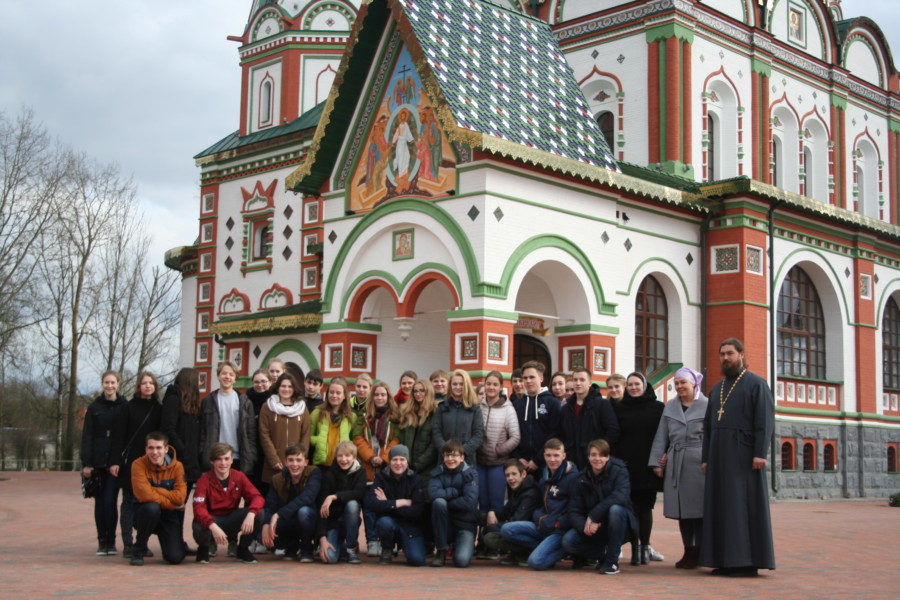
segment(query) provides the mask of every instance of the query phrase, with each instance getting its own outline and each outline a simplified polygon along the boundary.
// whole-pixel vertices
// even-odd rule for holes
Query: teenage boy
[[[456,440],[447,440],[442,447],[443,464],[436,467],[431,471],[428,487],[428,496],[432,503],[431,519],[436,550],[431,567],[443,567],[450,545],[450,540],[454,539],[452,560],[456,567],[466,567],[470,564],[474,551],[474,541],[477,528],[478,486],[477,470],[466,463],[463,444]]]
[[[429,379],[434,389],[435,402],[439,403],[446,399],[447,397],[449,378],[449,374],[443,370],[436,370],[430,375]]]
[[[504,472],[507,484],[506,496],[507,500],[503,507],[495,511],[489,511],[486,516],[483,530],[483,540],[488,549],[487,557],[492,558],[501,552],[507,553],[501,559],[501,564],[515,564],[527,560],[528,550],[503,541],[500,531],[504,523],[518,521],[530,521],[535,510],[542,505],[540,491],[533,477],[529,475],[522,464],[516,459],[511,458],[505,463]]]
[[[564,444],[558,439],[552,438],[544,444],[544,457],[545,465],[539,485],[543,500],[542,504],[533,514],[531,521],[519,521],[507,523],[501,527],[501,536],[505,541],[531,550],[528,560],[528,566],[536,570],[544,570],[553,566],[567,554],[562,547],[562,537],[570,529],[568,513],[571,489],[577,476],[577,470],[571,462],[567,461]]]
[[[376,476],[366,495],[365,510],[372,510],[376,517],[376,527],[381,547],[379,564],[388,564],[392,563],[392,550],[395,544],[399,543],[410,566],[420,566],[424,564],[425,556],[425,546],[421,518],[424,506],[421,477],[409,469],[409,449],[403,445],[397,445],[390,449],[388,468],[381,470]]]
[[[571,459],[581,471],[587,465],[588,443],[596,439],[605,439],[611,446],[619,437],[619,424],[611,403],[600,395],[598,386],[590,382],[590,371],[584,367],[576,367],[572,372],[574,393],[562,404],[559,430],[560,438],[570,451]]]
[[[262,540],[265,546],[284,550],[284,560],[295,560],[300,552],[300,563],[313,563],[314,536],[316,525],[316,501],[322,484],[322,473],[318,468],[309,464],[306,447],[298,445],[291,445],[286,448],[284,458],[284,466],[281,472],[274,475],[268,492],[263,519]]]
[[[187,487],[182,464],[175,459],[173,448],[170,454],[167,435],[159,432],[151,432],[146,436],[145,455],[131,465],[131,485],[138,504],[135,513],[134,524],[137,531],[130,563],[135,566],[143,566],[149,538],[153,533],[158,536],[164,560],[171,564],[180,564],[185,556],[185,547],[182,536],[182,517],[187,491]]]
[[[559,424],[560,404],[550,391],[541,389],[545,366],[537,361],[528,361],[521,368],[524,391],[522,396],[512,401],[517,414],[521,439],[518,447],[512,452],[511,456],[520,460],[529,473],[536,473],[543,465],[543,451],[545,442],[549,439],[557,437]]]
[[[323,375],[320,369],[313,369],[306,374],[303,385],[305,394],[304,399],[306,403],[309,414],[325,402],[321,394],[323,382]]]
[[[572,528],[563,536],[563,549],[576,557],[576,565],[587,559],[597,560],[599,573],[610,575],[619,573],[618,561],[622,544],[637,533],[637,521],[631,507],[629,474],[625,463],[619,459],[610,457],[610,445],[606,440],[599,439],[590,442],[588,446],[588,464],[578,476],[571,495],[569,513]]]
[[[357,448],[353,442],[343,441],[336,446],[334,462],[324,475],[319,498],[320,509],[316,535],[319,540],[320,556],[323,563],[335,564],[341,556],[346,556],[348,564],[360,564],[358,545],[361,508],[366,490],[366,473],[357,459]]]
[[[525,390],[521,367],[513,370],[510,377],[511,393],[509,398],[511,402],[524,396]]]
[[[249,550],[249,546],[260,526],[260,513],[264,507],[265,501],[243,472],[231,468],[233,463],[233,449],[228,443],[218,442],[210,446],[209,457],[212,468],[198,480],[193,499],[194,522],[192,527],[194,539],[198,546],[196,562],[209,564],[210,544],[222,545],[230,542],[238,542],[236,556],[239,561],[249,563],[257,562]],[[239,506],[243,499],[244,507]]]

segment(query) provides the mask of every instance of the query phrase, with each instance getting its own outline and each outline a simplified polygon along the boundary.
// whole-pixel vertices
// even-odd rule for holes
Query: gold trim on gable
[[[244,320],[214,323],[210,325],[210,334],[231,335],[253,333],[270,332],[278,330],[294,329],[318,327],[322,322],[322,314],[305,314],[301,315],[249,318]]]

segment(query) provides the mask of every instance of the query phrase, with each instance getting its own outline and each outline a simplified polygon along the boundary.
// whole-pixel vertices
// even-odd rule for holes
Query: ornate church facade
[[[613,372],[643,371],[664,401],[675,397],[672,375],[682,364],[704,371],[710,388],[718,376],[717,344],[728,336],[744,340],[751,369],[772,382],[777,424],[773,450],[773,488],[779,497],[848,497],[885,494],[900,482],[900,80],[879,25],[866,18],[844,20],[838,0],[529,0],[256,0],[238,42],[242,75],[239,129],[196,155],[200,176],[197,242],[168,251],[165,262],[183,273],[181,363],[200,369],[204,389],[215,389],[215,363],[233,360],[245,382],[274,356],[351,380],[365,371],[394,384],[406,368],[427,376],[433,369],[465,369],[476,379],[495,369],[507,374],[527,359],[541,359],[552,372],[587,366],[600,384]]]

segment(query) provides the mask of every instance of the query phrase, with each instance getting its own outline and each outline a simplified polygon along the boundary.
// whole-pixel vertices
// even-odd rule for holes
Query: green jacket
[[[422,477],[423,485],[427,487],[431,470],[437,465],[438,459],[437,450],[432,441],[432,430],[434,413],[432,413],[420,427],[412,427],[400,428],[398,432],[400,443],[406,446],[410,452],[410,468]]]
[[[325,464],[328,453],[328,437],[330,422],[330,416],[324,421],[320,422],[319,418],[321,407],[315,409],[312,413],[311,417],[310,438],[310,444],[314,451],[312,457],[312,464],[318,466],[330,466]],[[351,441],[351,429],[353,424],[351,420],[347,418],[343,418],[340,423],[340,441]]]

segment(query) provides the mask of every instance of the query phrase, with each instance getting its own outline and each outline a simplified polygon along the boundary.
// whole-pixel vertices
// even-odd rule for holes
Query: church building
[[[277,357],[351,381],[364,372],[395,386],[402,371],[466,370],[477,380],[493,369],[508,374],[527,360],[541,360],[549,373],[586,366],[601,386],[611,373],[643,372],[664,402],[676,397],[672,377],[681,365],[703,371],[706,391],[719,379],[718,345],[728,336],[743,339],[750,369],[770,381],[776,403],[776,434],[772,446],[772,488],[777,497],[814,498],[884,495],[900,486],[900,79],[880,26],[868,18],[843,19],[841,0],[255,0],[237,43],[243,77],[237,130],[194,156],[200,171],[199,205],[185,211],[199,217],[197,241],[166,253],[166,265],[182,272],[181,364],[201,370],[203,391],[216,389],[215,364],[228,359],[239,366],[239,386],[248,386],[252,372]]]

